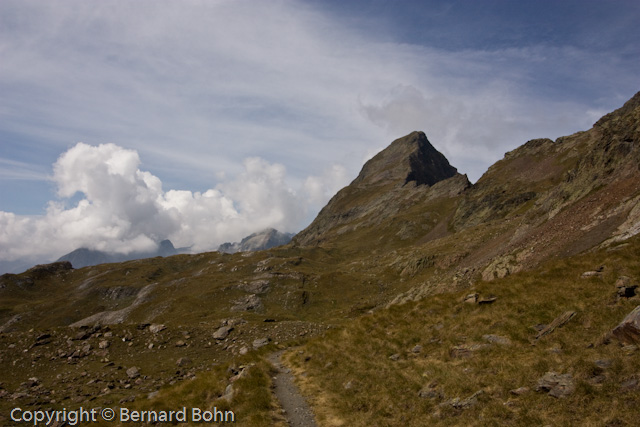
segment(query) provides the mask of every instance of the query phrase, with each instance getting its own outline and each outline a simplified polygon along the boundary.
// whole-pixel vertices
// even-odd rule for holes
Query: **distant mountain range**
[[[270,227],[260,232],[251,234],[243,239],[239,242],[231,243],[227,242],[219,246],[218,252],[231,253],[256,251],[268,249],[286,244],[290,242],[294,235],[291,233],[283,233]]]
[[[69,261],[74,268],[79,268],[107,263],[111,263],[127,261],[136,259],[151,258],[159,256],[164,257],[188,252],[188,248],[180,248],[176,249],[170,240],[163,240],[156,251],[148,252],[133,252],[126,254],[111,253],[85,248],[80,248],[62,256],[56,261]]]

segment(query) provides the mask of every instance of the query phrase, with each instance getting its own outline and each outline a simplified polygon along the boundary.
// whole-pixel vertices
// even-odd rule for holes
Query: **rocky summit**
[[[640,415],[639,326],[640,289],[640,92],[619,109],[599,119],[591,129],[556,139],[534,139],[506,154],[473,185],[432,146],[423,132],[414,132],[395,141],[365,164],[357,178],[333,197],[313,222],[287,245],[231,254],[216,252],[151,258],[76,268],[65,261],[0,276],[0,424],[8,424],[11,407],[26,410],[89,407],[124,407],[141,410],[173,410],[188,406],[233,410],[238,425],[285,425],[289,420],[278,387],[299,388],[310,407],[304,417],[322,426],[423,425],[636,425]]]

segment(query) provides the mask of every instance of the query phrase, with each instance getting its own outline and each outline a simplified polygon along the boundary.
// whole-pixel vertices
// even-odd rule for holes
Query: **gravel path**
[[[281,361],[282,350],[269,355],[268,359],[278,371],[273,380],[275,388],[274,392],[285,412],[284,415],[289,425],[293,427],[316,427],[314,416],[310,408],[294,383],[294,378],[290,370],[283,365]]]

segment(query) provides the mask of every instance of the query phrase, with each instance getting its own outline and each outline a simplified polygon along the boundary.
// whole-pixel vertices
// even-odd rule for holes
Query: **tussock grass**
[[[386,426],[409,425],[636,425],[640,412],[637,405],[640,389],[624,390],[621,383],[640,374],[640,351],[626,353],[617,342],[606,345],[595,345],[600,337],[615,326],[640,302],[638,298],[616,301],[614,283],[621,274],[640,278],[640,239],[635,238],[626,246],[614,251],[601,251],[567,259],[552,261],[535,271],[516,274],[501,280],[478,283],[471,291],[484,295],[496,295],[499,299],[491,305],[466,304],[461,301],[469,291],[437,295],[420,301],[392,307],[363,316],[344,328],[313,340],[299,350],[287,354],[286,359],[298,375],[302,389],[313,398],[314,408],[322,425]],[[549,371],[572,375],[576,391],[566,398],[555,398],[535,390],[539,378]],[[565,311],[577,312],[570,322],[536,341],[536,325],[548,324]],[[451,398],[466,399],[481,390],[475,405],[465,409],[451,406]],[[490,344],[483,336],[491,334],[509,338],[511,345]],[[472,348],[478,346],[468,358],[453,356],[452,350],[455,346]],[[581,273],[604,266],[601,277],[581,279]],[[516,397],[510,390],[528,386],[529,392]],[[435,391],[432,397],[419,397],[422,389]],[[603,369],[594,363],[605,359],[611,365]],[[422,346],[418,354],[412,351],[416,345]]]
[[[233,411],[235,415],[235,421],[232,425],[245,426],[287,426],[280,413],[278,403],[271,392],[272,383],[271,379],[274,373],[273,368],[264,357],[266,353],[273,350],[273,345],[260,351],[250,353],[233,361],[215,366],[209,371],[200,373],[196,378],[178,385],[166,387],[149,400],[137,402],[135,407],[140,410],[165,410],[176,406],[197,407],[203,410],[212,410],[216,408],[221,411]],[[231,368],[235,371],[245,369],[246,373],[231,383],[230,379],[233,375]],[[229,383],[233,388],[233,396],[230,400],[222,397]],[[201,425],[201,423],[196,423],[192,425]]]

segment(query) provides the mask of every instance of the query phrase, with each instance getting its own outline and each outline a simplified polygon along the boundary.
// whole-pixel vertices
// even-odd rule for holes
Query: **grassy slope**
[[[640,351],[622,348],[617,343],[590,347],[640,302],[638,298],[616,302],[614,283],[619,275],[640,277],[640,238],[636,237],[627,245],[615,251],[604,251],[546,263],[542,268],[488,283],[478,283],[474,290],[482,295],[496,294],[498,300],[492,305],[472,305],[461,302],[465,293],[439,295],[414,303],[396,306],[362,317],[347,327],[310,342],[299,351],[289,353],[288,360],[297,372],[301,387],[311,397],[322,425],[490,425],[634,425],[640,415],[637,402],[640,397],[640,388],[625,392],[621,386],[623,381],[640,377]],[[577,390],[569,397],[559,399],[534,391],[538,379],[549,371],[573,375]],[[453,358],[450,350],[456,346],[488,343],[482,336],[488,334],[504,336],[512,340],[510,345],[492,344],[475,351],[471,358]],[[568,309],[578,314],[563,327],[535,342],[534,325],[548,323]],[[453,398],[467,398],[482,389],[478,404],[466,410],[457,409],[445,403]],[[583,279],[580,273],[605,265],[602,277]],[[439,396],[432,398],[419,397],[419,391],[430,384]],[[520,387],[528,387],[532,390],[517,398],[509,392]],[[596,367],[595,360],[611,360],[611,367],[604,369]],[[601,385],[593,378],[598,375],[606,376]],[[411,351],[418,344],[423,347],[418,354]],[[390,359],[393,354],[400,355],[397,361]]]

